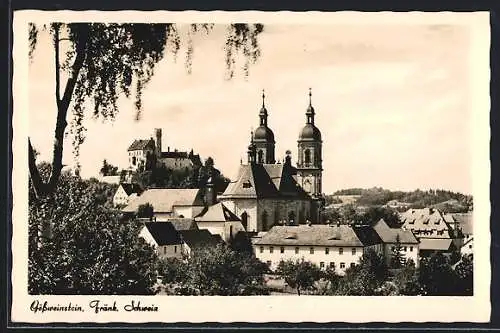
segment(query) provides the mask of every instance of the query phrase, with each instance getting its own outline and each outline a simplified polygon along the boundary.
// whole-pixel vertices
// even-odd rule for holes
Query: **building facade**
[[[262,95],[262,106],[259,112],[259,126],[251,135],[247,153],[247,164],[241,164],[237,175],[218,199],[240,219],[246,230],[252,232],[267,231],[274,225],[284,221],[288,224],[304,224],[308,222],[321,223],[321,211],[324,205],[322,190],[322,144],[320,131],[314,124],[314,110],[311,103],[311,94],[306,115],[306,124],[299,134],[297,167],[292,166],[291,152],[287,150],[285,159],[283,163],[276,163],[275,156],[275,136],[268,123],[268,111],[265,105],[265,95]]]

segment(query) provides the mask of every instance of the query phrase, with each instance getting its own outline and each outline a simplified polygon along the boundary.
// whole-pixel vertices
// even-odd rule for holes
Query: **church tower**
[[[268,127],[268,112],[265,106],[265,95],[263,90],[262,97],[262,105],[261,109],[259,113],[260,122],[259,127],[255,130],[253,138],[253,142],[255,146],[256,152],[256,163],[261,164],[275,164],[275,145],[274,134],[272,130]]]
[[[306,112],[306,123],[299,135],[298,144],[297,179],[299,184],[316,202],[317,211],[311,217],[319,220],[319,211],[323,196],[322,195],[322,143],[321,132],[315,125],[315,111],[312,105],[312,100],[311,88],[309,91],[309,105]]]

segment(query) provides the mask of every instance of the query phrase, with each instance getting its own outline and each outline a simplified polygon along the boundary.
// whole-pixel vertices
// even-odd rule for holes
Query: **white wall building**
[[[383,251],[387,266],[390,265],[399,239],[399,243],[401,247],[401,255],[406,260],[411,260],[414,262],[416,267],[419,267],[419,242],[410,230],[405,230],[398,228],[390,228],[382,218],[373,227],[381,239],[384,244],[384,249]]]
[[[129,201],[134,199],[135,198],[141,193],[142,193],[142,189],[136,184],[130,183],[123,183],[119,185],[119,186],[113,197],[113,202],[114,206],[124,206],[128,205]]]
[[[304,259],[313,263],[323,269],[333,265],[339,274],[343,274],[348,267],[358,264],[361,257],[366,249],[371,248],[380,253],[382,249],[382,243],[372,228],[357,228],[345,225],[300,225],[298,226],[275,226],[260,238],[253,243],[254,252],[258,259],[268,264],[272,270],[276,269],[280,261]],[[364,234],[367,230],[370,234]],[[364,239],[364,244],[360,237]]]

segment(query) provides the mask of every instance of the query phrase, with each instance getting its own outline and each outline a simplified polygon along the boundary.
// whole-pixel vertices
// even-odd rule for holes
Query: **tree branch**
[[[63,144],[64,134],[67,124],[66,118],[72,95],[74,91],[78,78],[79,73],[84,63],[86,56],[86,46],[90,27],[82,25],[77,41],[75,42],[76,54],[75,59],[71,68],[71,72],[67,81],[62,98],[60,97],[59,38],[59,27],[56,26],[54,40],[58,42],[54,44],[56,52],[56,88],[57,116],[56,127],[54,135],[54,140],[52,166],[51,174],[48,182],[44,183],[40,176],[39,171],[36,166],[35,156],[33,148],[29,141],[29,169],[36,196],[38,197],[47,195],[54,191],[60,176],[62,168]]]

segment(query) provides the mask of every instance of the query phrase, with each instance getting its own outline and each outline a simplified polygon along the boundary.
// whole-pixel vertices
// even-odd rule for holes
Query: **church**
[[[296,167],[292,165],[291,152],[287,150],[285,159],[283,163],[275,162],[275,139],[274,134],[268,124],[268,111],[265,105],[265,94],[262,95],[262,106],[259,113],[260,124],[251,135],[247,153],[247,163],[240,165],[237,177],[232,180],[222,195],[217,198],[229,209],[241,219],[243,225],[248,232],[255,232],[268,231],[274,224],[284,224],[291,225],[311,223],[321,223],[321,212],[324,205],[324,197],[322,193],[322,142],[321,133],[315,124],[315,112],[311,100],[312,94],[309,90],[309,105],[305,114],[305,124],[299,133],[298,140],[298,150]]]

